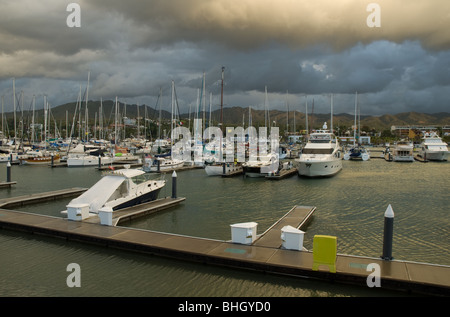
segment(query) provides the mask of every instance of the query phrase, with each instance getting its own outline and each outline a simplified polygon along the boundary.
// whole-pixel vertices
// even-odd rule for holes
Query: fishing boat
[[[413,141],[401,140],[396,142],[392,151],[392,160],[395,162],[412,162],[414,161],[413,150]]]
[[[45,151],[41,151],[35,150],[37,151],[28,151],[26,157],[20,159],[21,164],[32,165],[47,165],[51,163],[56,163],[60,162],[60,157],[59,153],[52,153]]]
[[[447,144],[438,136],[436,132],[429,133],[425,133],[419,150],[419,156],[425,160],[438,161],[446,161],[448,157],[449,152]]]
[[[157,199],[160,191],[165,185],[165,179],[153,179],[151,174],[145,173],[143,170],[126,168],[105,173],[100,180],[80,196],[72,200],[67,206],[67,210],[61,213],[71,215],[71,210],[78,209],[88,209],[89,215],[97,215],[101,208],[108,207],[114,211],[152,201]]]
[[[339,142],[336,136],[327,129],[326,122],[322,129],[310,134],[309,140],[302,150],[299,159],[296,160],[298,175],[308,177],[328,177],[333,176],[342,170],[342,161],[341,159]]]

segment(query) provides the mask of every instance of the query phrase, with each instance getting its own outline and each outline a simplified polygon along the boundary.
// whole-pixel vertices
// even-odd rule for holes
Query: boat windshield
[[[304,148],[302,152],[302,154],[332,154],[333,150],[332,148],[316,149],[312,149]]]
[[[140,184],[146,182],[150,180],[157,180],[157,176],[151,173],[145,173],[132,177],[131,180],[136,184]]]

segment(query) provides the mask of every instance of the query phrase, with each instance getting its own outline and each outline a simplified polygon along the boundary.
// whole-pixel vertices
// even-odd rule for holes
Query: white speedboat
[[[242,164],[243,172],[246,177],[262,177],[269,176],[274,174],[278,171],[279,167],[279,159],[277,154],[273,153],[268,153],[270,154],[257,156],[251,160],[248,161]]]
[[[446,161],[448,157],[449,152],[447,144],[434,132],[430,133],[426,133],[423,138],[422,141],[419,152],[419,156],[421,156],[424,160],[441,161]]]
[[[299,176],[314,177],[328,177],[337,174],[342,168],[342,160],[340,156],[340,149],[338,140],[334,134],[325,130],[319,130],[310,135],[308,142],[303,148],[299,158],[296,160],[298,173]]]
[[[414,161],[413,150],[413,142],[404,140],[400,140],[395,143],[394,147],[391,153],[393,162],[412,162]]]
[[[70,209],[84,208],[89,210],[89,216],[97,215],[100,209],[105,207],[109,207],[114,211],[124,208],[156,200],[160,191],[165,185],[165,180],[161,180],[152,179],[152,174],[145,173],[143,170],[135,169],[127,169],[127,168],[105,173],[101,179],[89,189],[81,195],[71,201],[67,206],[67,210],[61,213],[68,213]]]

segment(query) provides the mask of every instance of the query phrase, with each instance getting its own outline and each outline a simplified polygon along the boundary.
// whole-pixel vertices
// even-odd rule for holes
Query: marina
[[[364,162],[343,162],[343,171],[332,178],[311,180],[298,177],[288,177],[277,183],[259,178],[244,178],[240,177],[224,178],[208,177],[202,168],[181,170],[178,174],[178,191],[183,197],[175,200],[169,198],[171,185],[170,180],[164,191],[164,198],[140,207],[123,210],[123,214],[115,216],[112,227],[99,224],[98,217],[79,222],[62,218],[59,212],[70,197],[78,195],[86,190],[86,179],[80,187],[21,195],[21,187],[3,192],[2,207],[0,219],[3,228],[15,230],[1,230],[1,234],[7,236],[19,228],[29,232],[42,233],[46,236],[63,236],[67,244],[76,241],[100,246],[101,252],[109,252],[113,249],[156,255],[171,259],[212,264],[205,270],[220,271],[227,268],[243,270],[253,272],[266,272],[274,275],[267,287],[279,280],[285,280],[287,275],[301,279],[307,276],[324,287],[322,283],[333,282],[333,290],[337,284],[357,285],[359,294],[365,294],[368,263],[379,263],[383,273],[382,281],[384,291],[398,290],[421,294],[444,295],[449,290],[446,279],[449,261],[447,241],[436,241],[436,248],[444,251],[436,253],[430,243],[413,253],[407,243],[417,242],[416,233],[405,235],[403,225],[395,230],[400,232],[394,239],[394,261],[384,261],[379,258],[381,247],[375,253],[370,244],[359,245],[362,232],[378,228],[379,234],[369,233],[366,240],[382,235],[381,224],[373,225],[373,217],[366,218],[374,207],[368,197],[364,198],[367,206],[365,213],[360,206],[358,226],[348,232],[363,231],[356,235],[358,242],[345,233],[349,228],[338,223],[348,223],[348,217],[355,212],[335,205],[329,205],[332,201],[336,202],[337,195],[330,187],[335,181],[342,185],[348,177],[363,177],[372,184],[371,176],[384,179],[389,173],[396,177],[396,168],[401,174],[403,169],[414,168],[415,177],[424,177],[417,172],[430,165],[431,172],[448,173],[448,166],[446,162],[423,164],[389,164],[381,160]],[[313,257],[311,239],[318,234],[336,235],[338,242],[338,253],[336,259],[336,274],[321,270],[317,272],[312,270]],[[101,175],[95,167],[76,169],[50,169],[25,166],[13,166],[12,177],[22,183],[21,171],[25,170],[27,174],[35,172],[47,173],[51,171],[55,186],[62,187],[55,173],[66,175],[82,174],[91,177],[91,184]],[[321,195],[311,201],[315,207],[300,208],[292,198],[284,202],[276,201],[278,189],[285,191],[288,196],[282,195],[284,200],[293,193],[287,188],[298,188],[300,184],[308,185],[312,191],[304,192],[302,196],[312,198],[324,190],[332,194],[333,200],[326,202]],[[259,233],[251,245],[236,244],[230,241],[230,224],[257,221]],[[287,226],[304,231],[304,251],[284,250],[279,230]],[[253,188],[252,197],[265,197],[267,202],[262,203],[252,199],[243,202],[246,212],[236,213],[240,208],[229,199],[239,191],[248,196],[249,188]],[[207,196],[196,194],[192,184],[204,184],[202,191],[208,192]],[[433,192],[445,191],[448,186],[437,182]],[[434,229],[443,232],[448,229],[429,220]],[[228,205],[219,206],[211,201],[228,200]],[[271,196],[263,195],[261,190],[276,190]],[[45,224],[44,229],[36,229],[39,225],[27,226],[33,222]],[[408,247],[399,255],[399,243]],[[37,202],[41,199],[46,200],[43,210]],[[399,209],[411,209],[407,202],[401,199],[405,206]],[[438,205],[429,208],[439,211],[442,207]],[[160,203],[168,205],[162,209],[155,205]],[[268,208],[270,214],[261,212],[261,208]],[[205,188],[216,187],[215,194]],[[227,276],[236,274],[229,271],[222,272]],[[341,215],[333,214],[332,210],[340,210]],[[11,210],[24,209],[26,213]],[[139,236],[138,241],[133,240],[132,236]],[[294,211],[301,213],[292,218]],[[408,231],[413,230],[414,226],[408,226]],[[394,198],[394,207],[399,205]],[[206,269],[198,267],[200,273]],[[207,221],[211,216],[215,221]],[[289,207],[286,203],[297,205]],[[413,211],[414,218],[419,215]],[[220,219],[213,215],[222,215]],[[126,236],[126,242],[120,240]],[[376,187],[371,191],[378,192]],[[220,189],[228,188],[227,192]]]
[[[122,227],[103,226],[92,222],[80,222],[46,216],[35,215],[2,209],[0,211],[0,224],[2,228],[18,230],[36,234],[42,234],[65,239],[69,241],[78,241],[90,243],[107,247],[145,253],[215,265],[251,270],[275,274],[286,274],[299,277],[310,277],[333,282],[350,283],[366,287],[367,275],[365,268],[376,263],[381,269],[381,280],[385,288],[426,294],[446,296],[450,295],[450,266],[440,266],[402,261],[385,261],[378,259],[345,255],[338,255],[335,260],[336,273],[313,269],[315,260],[313,253],[307,251],[295,252],[281,248],[279,242],[274,244],[275,236],[280,234],[279,225],[294,221],[304,223],[316,208],[312,207],[299,207],[295,206],[286,215],[257,238],[255,242],[248,245],[149,231],[145,231]],[[303,218],[296,213],[304,214]]]

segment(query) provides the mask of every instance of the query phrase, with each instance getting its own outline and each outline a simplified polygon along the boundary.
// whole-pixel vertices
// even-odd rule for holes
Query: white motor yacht
[[[413,150],[413,142],[404,140],[401,140],[396,142],[394,147],[392,151],[392,160],[395,162],[412,162],[414,161]]]
[[[426,133],[423,138],[419,152],[419,156],[421,156],[424,160],[441,161],[446,161],[449,153],[448,146],[435,132],[430,133]]]
[[[299,176],[314,177],[323,177],[332,176],[338,173],[342,168],[342,160],[340,156],[340,149],[338,140],[334,134],[326,130],[326,125],[324,125],[324,130],[319,130],[311,134],[307,143],[302,150],[299,159],[296,160],[298,173]]]

